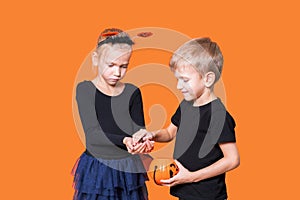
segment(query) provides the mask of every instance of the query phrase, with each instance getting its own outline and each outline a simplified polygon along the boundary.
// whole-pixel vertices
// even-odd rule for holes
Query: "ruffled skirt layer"
[[[148,178],[146,173],[141,171],[143,165],[138,155],[126,158],[115,160],[105,160],[94,157],[85,153],[83,153],[76,163],[72,171],[74,178],[74,190],[75,188],[74,200],[147,200],[147,191],[145,182]]]

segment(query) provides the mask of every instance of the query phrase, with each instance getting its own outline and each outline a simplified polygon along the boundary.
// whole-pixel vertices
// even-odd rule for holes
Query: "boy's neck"
[[[202,106],[211,102],[216,99],[217,99],[217,97],[212,90],[208,89],[207,89],[200,97],[195,100],[194,101],[193,106],[195,107]]]

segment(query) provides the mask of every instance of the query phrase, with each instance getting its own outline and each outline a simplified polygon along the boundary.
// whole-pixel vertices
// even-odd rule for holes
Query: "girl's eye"
[[[112,67],[114,66],[114,64],[110,64],[107,66]]]
[[[127,68],[128,67],[127,63],[126,65],[122,65],[119,67],[123,68]]]
[[[190,80],[186,79],[183,79],[184,82],[188,82]]]

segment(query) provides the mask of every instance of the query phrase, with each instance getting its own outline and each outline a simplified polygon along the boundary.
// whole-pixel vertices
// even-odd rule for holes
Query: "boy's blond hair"
[[[209,39],[211,38],[199,38],[188,41],[177,49],[172,56],[169,64],[172,70],[174,70],[180,66],[193,66],[202,76],[208,72],[214,72],[215,76],[215,83],[219,80],[222,70],[223,66],[223,56],[221,51],[218,45],[214,42]]]

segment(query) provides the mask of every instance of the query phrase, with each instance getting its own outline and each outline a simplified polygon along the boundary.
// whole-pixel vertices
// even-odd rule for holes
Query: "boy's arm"
[[[161,142],[168,142],[175,138],[177,131],[177,127],[173,124],[172,123],[165,129],[163,129],[152,132],[149,132],[144,129],[142,129],[134,134],[132,137],[134,139],[130,144],[130,142],[129,138],[125,137],[123,141],[126,145],[129,150],[130,148],[130,153],[148,153],[153,149],[154,145],[154,141]],[[127,141],[129,141],[128,143],[127,145]]]
[[[231,170],[239,166],[240,162],[239,154],[237,148],[236,143],[232,142],[228,143],[219,144],[219,145],[223,153],[224,157],[219,160],[211,165],[209,166],[194,172],[195,178],[192,182],[197,182],[202,180],[205,179],[216,176]]]
[[[168,142],[174,139],[176,135],[177,131],[177,126],[176,126],[172,123],[165,129],[163,129],[152,132],[150,136],[144,138],[145,140],[148,139],[153,140],[159,142]]]
[[[177,175],[170,179],[166,180],[162,180],[162,182],[169,186],[173,186],[179,184],[194,182],[198,182],[202,180],[222,174],[235,168],[238,167],[240,162],[238,150],[236,144],[237,143],[229,142],[231,143],[227,143],[219,144],[222,151],[224,155],[224,157],[219,160],[211,165],[196,171],[192,172],[189,171],[185,168],[177,161],[176,162],[179,168],[179,172]]]

